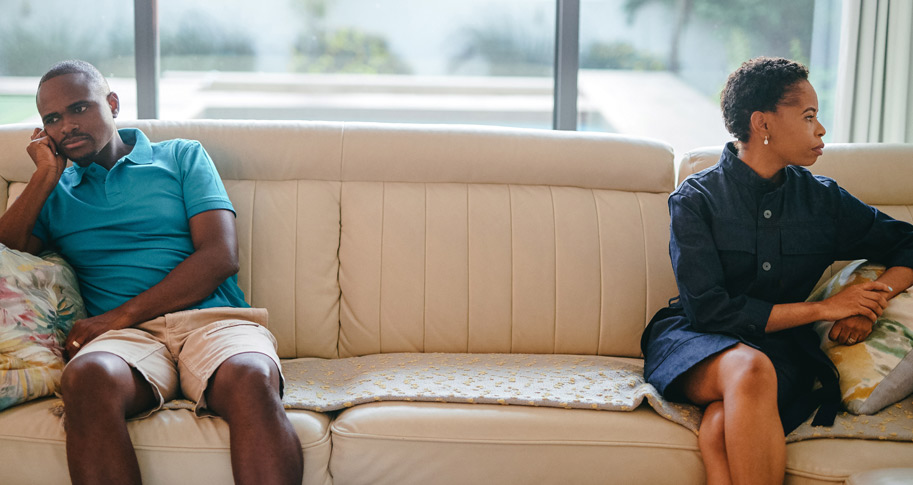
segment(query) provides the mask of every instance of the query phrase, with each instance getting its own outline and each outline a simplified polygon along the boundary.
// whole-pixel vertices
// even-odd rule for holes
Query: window
[[[759,56],[779,56],[791,58],[810,66],[811,81],[818,93],[822,124],[829,129],[833,128],[834,112],[833,104],[839,40],[840,4],[839,0],[772,0],[761,2],[750,0],[684,0],[668,1],[630,0],[583,0],[581,4],[579,93],[578,98],[579,114],[578,129],[606,131],[657,138],[671,143],[677,155],[699,146],[719,145],[733,138],[726,131],[720,112],[719,95],[729,74],[745,60]]]
[[[94,0],[91,6],[60,0],[33,1],[29,0],[5,0],[0,18],[0,123],[28,122],[41,123],[35,107],[35,93],[40,76],[56,62],[67,59],[77,58],[92,62],[107,77],[111,86],[120,95],[124,117],[136,117],[133,11],[131,3],[117,0]]]
[[[553,0],[443,1],[397,0],[374,2],[347,0],[211,0],[191,2],[160,0],[160,18],[169,20],[160,24],[161,73],[161,118],[193,118],[290,119],[492,124],[544,128],[551,126],[555,9]]]
[[[556,43],[556,4],[575,0],[391,0],[376,3],[357,0],[214,0],[158,0],[160,63],[158,117],[168,119],[213,118],[335,120],[488,124],[540,128],[552,128],[555,87]],[[576,103],[577,129],[645,136],[671,142],[677,154],[700,145],[717,145],[731,138],[722,126],[717,99],[727,75],[744,60],[758,55],[787,56],[809,64],[819,97],[822,121],[832,134],[842,0],[579,0],[579,55],[577,83],[568,100],[559,92],[559,103]],[[78,57],[97,64],[122,99],[122,118],[137,117],[133,24],[135,15],[130,1],[96,0],[79,8],[65,1],[8,0],[0,21],[0,123],[39,120],[34,110],[34,93],[38,78],[54,61]]]

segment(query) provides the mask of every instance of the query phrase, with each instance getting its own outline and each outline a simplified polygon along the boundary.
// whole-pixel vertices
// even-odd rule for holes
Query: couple
[[[299,442],[281,406],[282,377],[273,337],[257,323],[265,322],[266,310],[248,308],[236,283],[238,260],[233,210],[211,160],[197,141],[175,140],[152,144],[139,130],[116,130],[119,101],[95,67],[81,61],[67,61],[54,66],[40,81],[36,103],[45,128],[35,130],[27,150],[37,167],[23,194],[0,219],[0,243],[36,254],[46,247],[59,251],[75,269],[90,318],[76,322],[65,343],[70,359],[63,376],[68,462],[74,483],[140,483],[140,473],[124,419],[146,416],[179,394],[196,401],[197,415],[218,414],[230,425],[233,474],[237,483],[301,483],[302,457]],[[758,58],[747,62],[729,77],[722,96],[724,121],[737,142],[727,145],[719,164],[686,180],[670,197],[671,227],[670,251],[681,299],[656,315],[642,337],[646,378],[670,399],[688,401],[706,407],[698,441],[710,483],[782,483],[785,467],[785,433],[819,408],[816,420],[826,423],[836,411],[836,375],[806,324],[818,320],[837,320],[830,337],[846,345],[864,340],[889,299],[913,283],[913,227],[887,217],[844,192],[831,180],[812,176],[805,169],[822,153],[824,129],[817,119],[818,102],[805,67],[785,59]],[[803,303],[824,268],[835,260],[866,257],[891,266],[877,282],[852,287],[821,303]],[[815,250],[785,253],[780,242],[788,238]],[[815,378],[822,382],[824,391],[810,392]],[[160,234],[154,239],[136,237],[142,234]]]

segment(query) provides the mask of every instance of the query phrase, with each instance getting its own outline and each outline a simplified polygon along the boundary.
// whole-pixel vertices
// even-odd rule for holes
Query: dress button
[[[764,218],[766,219],[770,219],[772,215],[772,212],[769,210],[765,210],[763,213]]]
[[[771,265],[769,262],[766,262],[762,263],[762,268],[764,271],[768,271],[771,269]]]

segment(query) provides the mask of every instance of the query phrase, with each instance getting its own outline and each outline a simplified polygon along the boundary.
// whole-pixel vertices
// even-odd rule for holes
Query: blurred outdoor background
[[[192,0],[159,0],[161,72],[159,114],[162,119],[214,118],[373,121],[486,124],[549,129],[552,125],[556,8],[555,0]],[[718,145],[730,139],[719,115],[719,94],[728,74],[742,62],[758,55],[789,57],[809,65],[820,102],[822,123],[831,128],[841,10],[841,0],[581,0],[580,16],[577,129],[647,136],[670,142],[679,154],[697,146]],[[40,122],[33,102],[38,79],[55,61],[77,57],[93,63],[106,75],[123,102],[122,118],[136,117],[133,2],[122,0],[63,1],[0,0],[0,123]]]

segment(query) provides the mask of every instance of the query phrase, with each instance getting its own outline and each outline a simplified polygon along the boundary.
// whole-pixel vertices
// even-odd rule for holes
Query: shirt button
[[[764,262],[762,265],[762,269],[765,271],[769,271],[771,268],[771,264],[768,262]]]
[[[748,324],[748,330],[752,332],[755,332],[756,330],[756,326],[754,324],[750,324],[749,326]]]
[[[763,213],[764,218],[766,219],[770,219],[772,215],[772,212],[769,210],[765,210]]]

